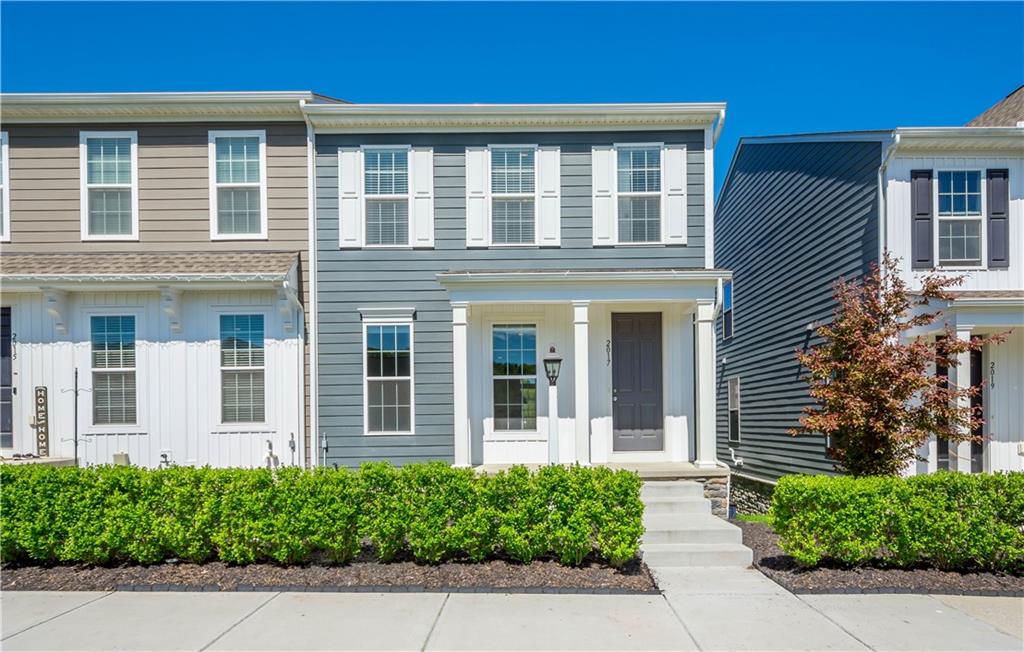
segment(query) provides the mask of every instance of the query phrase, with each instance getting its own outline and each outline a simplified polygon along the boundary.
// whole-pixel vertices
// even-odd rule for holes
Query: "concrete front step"
[[[656,498],[679,497],[688,497],[701,498],[704,496],[703,491],[703,485],[696,482],[675,480],[677,481],[647,481],[642,484],[641,499]]]
[[[737,543],[648,543],[644,542],[641,547],[644,561],[651,567],[748,567],[752,562],[752,550]]]
[[[642,498],[646,515],[671,514],[711,514],[711,502],[702,497],[658,497],[656,498]]]
[[[643,536],[643,543],[742,543],[742,531],[737,527],[715,516],[708,514],[645,514],[643,522],[646,531]]]

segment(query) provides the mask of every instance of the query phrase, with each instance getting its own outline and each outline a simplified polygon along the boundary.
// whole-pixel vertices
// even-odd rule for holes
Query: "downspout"
[[[879,234],[879,265],[881,262],[882,258],[887,250],[887,230],[886,199],[884,178],[888,163],[898,147],[901,139],[901,135],[894,132],[892,141],[886,149],[883,155],[882,161],[878,171],[877,181]]]
[[[712,145],[716,147],[725,122],[726,116],[726,111],[724,108],[719,111],[718,121],[714,132]]]
[[[309,322],[306,330],[309,346],[309,372],[310,376],[309,405],[310,412],[309,417],[309,454],[311,467],[317,467],[324,460],[317,460],[320,451],[318,421],[318,344],[317,253],[317,237],[315,183],[315,132],[307,111],[307,101],[303,99],[298,102],[306,125],[307,155],[307,201],[308,213],[309,303]]]

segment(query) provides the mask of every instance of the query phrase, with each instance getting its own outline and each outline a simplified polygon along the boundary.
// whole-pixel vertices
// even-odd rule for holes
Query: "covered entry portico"
[[[700,467],[715,467],[715,323],[723,281],[731,277],[727,271],[700,269],[654,269],[648,270],[480,271],[450,272],[437,275],[452,305],[455,465],[546,464],[554,447],[560,463],[603,464],[691,462]],[[552,346],[563,359],[557,383],[557,422],[550,420],[549,388],[541,362]],[[548,446],[553,435],[558,445]]]

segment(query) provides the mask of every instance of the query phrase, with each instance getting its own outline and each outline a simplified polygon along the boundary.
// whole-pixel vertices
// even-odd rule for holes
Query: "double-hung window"
[[[265,343],[264,316],[260,314],[223,314],[219,320],[221,387],[221,422],[225,424],[242,423],[265,423]]]
[[[938,240],[939,264],[945,266],[977,266],[982,264],[982,231],[983,221],[982,176],[980,171],[938,171]]]
[[[137,161],[137,132],[80,132],[81,197],[81,236],[83,240],[138,240],[138,184]]]
[[[10,241],[10,206],[9,157],[8,136],[7,132],[0,132],[0,241]]]
[[[111,316],[90,316],[90,327],[92,380],[93,425],[133,425],[137,423],[135,317],[131,315],[115,315]]]
[[[537,330],[536,325],[494,325],[492,332],[492,366],[494,431],[535,431],[537,427],[537,355],[536,348]]]
[[[365,241],[368,246],[409,246],[409,151],[405,148],[365,148],[364,153]]]
[[[723,284],[723,327],[722,331],[723,335],[723,339],[728,339],[732,337],[733,333],[733,281],[725,281]]]
[[[498,147],[491,148],[491,235],[493,244],[535,244],[536,239],[535,172],[535,147]]]
[[[732,443],[737,443],[741,440],[740,425],[740,377],[735,377],[728,380],[728,440]]]
[[[661,215],[661,147],[656,145],[650,146],[620,146],[617,150],[617,180],[618,200],[617,205],[618,241],[622,243],[637,243],[660,242],[662,238]]]
[[[413,368],[412,323],[400,324],[366,324],[365,329],[365,396],[366,432],[376,434],[411,434],[413,430]]]
[[[224,240],[239,239],[266,239],[267,234],[266,133],[262,130],[245,131],[209,131],[210,196],[211,216],[211,238]]]

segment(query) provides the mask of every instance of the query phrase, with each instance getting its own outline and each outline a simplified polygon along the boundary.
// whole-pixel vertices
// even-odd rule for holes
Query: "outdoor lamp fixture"
[[[543,362],[546,376],[550,386],[555,386],[559,375],[562,362],[562,357],[557,353],[554,345],[551,344],[548,355],[543,358]]]

